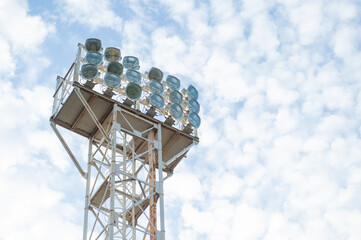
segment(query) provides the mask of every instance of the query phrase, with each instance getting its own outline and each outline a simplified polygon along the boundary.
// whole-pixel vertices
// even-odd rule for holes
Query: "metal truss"
[[[139,133],[135,128],[132,133],[123,128],[117,121],[117,115],[124,116],[123,110],[114,104],[112,119],[106,127],[104,137],[99,141],[90,140],[89,149],[88,170],[86,192],[83,239],[164,239],[164,211],[163,192],[162,159],[160,125],[155,125]],[[148,146],[146,151],[139,153],[135,148],[135,138],[142,139],[144,144]],[[157,229],[157,214],[160,225]]]
[[[89,141],[88,164],[86,173],[82,169],[75,157],[57,129],[55,123],[50,123],[82,176],[86,178],[86,190],[84,214],[84,220],[83,239],[152,239],[164,239],[164,211],[163,188],[163,172],[161,128],[161,124],[156,124],[139,117],[139,121],[146,121],[150,127],[141,132],[132,126],[131,122],[126,120],[125,110],[114,104],[111,119],[106,126],[102,126],[97,119],[93,118],[102,134],[102,138],[98,140],[90,137]],[[127,129],[122,127],[116,118],[121,117],[128,123]],[[88,104],[83,102],[87,110],[92,117],[92,110]],[[143,147],[147,146],[145,151],[139,152]],[[80,91],[78,98],[82,99]],[[136,138],[138,140],[136,148],[135,142]],[[129,131],[129,127],[134,131]],[[156,223],[160,223],[159,228]]]

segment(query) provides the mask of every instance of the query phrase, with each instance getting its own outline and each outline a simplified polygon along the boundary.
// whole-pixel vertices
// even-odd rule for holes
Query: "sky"
[[[361,14],[361,2],[349,0],[213,0],[206,1],[187,0],[53,0],[0,0],[0,240],[27,239],[81,239],[85,188],[84,182],[49,126],[53,96],[57,75],[64,76],[75,59],[78,44],[91,37],[102,39],[103,46],[120,47],[123,56],[132,55],[140,59],[140,71],[144,72],[154,66],[180,78],[182,86],[193,85],[199,90],[200,114],[202,121],[199,131],[200,142],[177,167],[173,176],[165,181],[166,239],[210,240],[303,239],[351,240],[361,238]],[[75,146],[75,153],[85,167],[87,148],[86,139],[62,130],[70,146]]]

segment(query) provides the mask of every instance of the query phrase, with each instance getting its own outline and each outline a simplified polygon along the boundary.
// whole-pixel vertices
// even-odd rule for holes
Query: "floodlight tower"
[[[119,49],[114,47],[103,49],[99,39],[92,38],[86,40],[85,44],[78,44],[78,50],[75,61],[63,78],[58,76],[50,124],[77,169],[86,182],[83,236],[83,240],[98,239],[140,239],[165,240],[164,204],[163,181],[172,175],[175,168],[191,148],[198,143],[197,129],[200,125],[198,95],[197,90],[191,85],[179,92],[180,82],[176,76],[168,75],[163,82],[163,72],[155,67],[144,73],[139,72],[139,59],[133,56],[127,56],[122,59]],[[85,171],[62,135],[57,126],[63,127],[88,139],[88,152],[87,167]]]

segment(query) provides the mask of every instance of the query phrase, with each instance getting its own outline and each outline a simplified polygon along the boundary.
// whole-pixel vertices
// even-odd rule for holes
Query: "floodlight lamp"
[[[86,62],[90,64],[99,65],[103,60],[102,54],[97,52],[87,52],[86,56],[85,57]]]
[[[109,47],[107,48],[106,48],[104,52],[104,56],[107,61],[118,61],[120,60],[120,56],[121,54],[120,49],[113,47]]]
[[[81,76],[86,79],[93,79],[97,77],[98,73],[98,69],[96,65],[92,64],[84,64],[83,66],[82,64],[81,71]]]
[[[162,80],[163,76],[163,72],[157,68],[153,67],[152,67],[149,72],[148,74],[149,80],[155,80],[159,82]]]
[[[187,92],[190,97],[196,100],[198,99],[198,92],[194,86],[190,85],[189,85],[187,89]]]
[[[88,52],[99,52],[101,48],[101,40],[94,38],[90,38],[88,39],[87,39],[85,43],[85,47]]]
[[[164,90],[164,89],[163,85],[159,82],[155,80],[151,80],[149,83],[149,90],[153,93],[158,94],[162,94]]]
[[[200,106],[198,102],[194,99],[192,98],[188,101],[188,105],[187,105],[190,111],[194,112],[198,114],[200,110]]]
[[[119,76],[121,76],[123,71],[123,65],[118,62],[116,62],[112,61],[111,63],[110,61],[107,67],[107,73],[109,73]]]
[[[183,100],[183,96],[180,92],[176,90],[172,90],[169,95],[169,100],[171,103],[175,103],[181,105],[182,105]]]
[[[142,92],[142,88],[137,84],[133,83],[128,83],[125,90],[125,93],[128,98],[132,100],[136,100],[140,98]]]
[[[119,88],[121,83],[121,81],[120,76],[116,75],[112,73],[106,73],[104,76],[104,82],[108,87],[113,88]]]
[[[141,80],[141,74],[138,72],[134,70],[130,69],[129,68],[126,72],[125,77],[126,75],[126,80],[130,82],[137,83],[135,84],[140,84]]]
[[[199,128],[201,121],[200,117],[194,112],[190,112],[188,118],[189,123],[193,126],[197,128]]]
[[[137,58],[133,56],[126,56],[125,58],[124,56],[123,63],[124,67],[128,69],[138,70],[139,68],[139,62],[138,58]]]
[[[155,93],[151,94],[150,99],[149,97],[150,104],[156,108],[161,109],[163,108],[165,104],[164,99],[158,94],[153,94]]]
[[[166,83],[168,87],[174,90],[179,90],[180,86],[180,80],[177,78],[171,75],[168,75],[166,79]]]
[[[183,111],[182,107],[178,104],[176,103],[172,103],[174,104],[171,104],[169,111],[172,116],[176,119],[179,120],[181,119],[183,115]]]

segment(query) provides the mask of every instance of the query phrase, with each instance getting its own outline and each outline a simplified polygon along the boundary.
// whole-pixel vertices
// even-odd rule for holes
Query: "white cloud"
[[[200,143],[177,168],[173,177],[165,182],[166,207],[172,206],[174,212],[166,212],[168,222],[166,234],[172,239],[356,239],[360,234],[357,224],[360,220],[359,194],[361,181],[359,164],[361,153],[360,127],[361,99],[359,80],[361,57],[357,35],[359,24],[355,21],[360,6],[351,1],[244,1],[235,7],[235,1],[212,1],[208,2],[184,1],[137,1],[134,5],[129,1],[120,9],[113,1],[91,2],[63,0],[58,2],[60,9],[65,10],[64,22],[71,33],[77,34],[72,24],[76,23],[108,36],[102,28],[115,30],[121,38],[123,55],[138,55],[144,72],[153,65],[165,71],[180,76],[183,84],[191,83],[199,88],[202,124],[199,130]],[[22,168],[57,169],[58,174],[67,174],[70,164],[54,135],[44,128],[50,113],[51,90],[40,86],[27,87],[21,90],[7,81],[3,81],[0,91],[0,111],[10,117],[1,118],[2,150],[5,161],[1,161],[1,172],[13,169],[14,175],[2,177],[0,182],[11,182]],[[20,231],[0,232],[0,238],[8,239],[23,238],[26,230],[33,239],[46,239],[44,228],[55,233],[63,239],[79,238],[81,220],[70,218],[73,213],[79,218],[82,209],[76,201],[67,202],[67,189],[63,194],[50,182],[56,182],[51,176],[48,183],[43,180],[29,182],[24,186],[49,202],[44,207],[36,196],[32,196],[27,207],[33,205],[38,212],[29,211],[38,221]],[[41,16],[30,16],[26,2],[7,2],[0,6],[13,11],[27,28],[23,29],[0,28],[0,53],[8,59],[0,65],[0,73],[7,78],[39,75],[29,68],[25,71],[16,68],[18,57],[14,54],[22,46],[32,53],[21,59],[28,67],[31,61],[51,67],[50,63],[38,49],[52,30],[52,26],[43,21]],[[0,185],[2,191],[9,191],[21,184]],[[84,144],[75,151],[82,156],[86,156]],[[55,210],[57,204],[68,210],[61,212]],[[11,196],[18,201],[19,195],[12,191]],[[13,223],[20,213],[16,212],[11,218]],[[39,35],[31,34],[39,27]],[[47,222],[59,224],[57,229]],[[14,138],[14,131],[22,138]],[[22,37],[20,29],[27,33]],[[18,145],[24,146],[20,152]],[[3,204],[11,204],[7,199]],[[31,38],[26,42],[27,34]]]
[[[176,35],[169,36],[167,30],[160,28],[152,33],[152,37],[153,47],[152,52],[153,60],[156,66],[158,66],[163,69],[164,67],[169,72],[173,74],[182,74],[185,70],[184,65],[182,62],[186,60],[184,57],[186,49],[186,45],[180,37]]]
[[[25,50],[30,52],[36,49],[44,40],[48,35],[54,31],[53,25],[44,22],[40,16],[33,16],[28,14],[28,6],[27,1],[21,0],[12,1],[6,0],[1,3],[0,7],[2,13],[0,16],[1,28],[0,33],[0,37],[4,38],[10,43],[15,54],[21,54]]]
[[[11,52],[10,47],[5,40],[0,38],[0,55],[2,56],[0,60],[0,76],[12,76],[14,75],[15,67],[15,61],[13,57],[11,56]]]
[[[2,180],[0,186],[0,191],[6,195],[0,201],[1,205],[6,207],[2,209],[3,213],[0,218],[2,225],[0,232],[0,238],[6,240],[22,238],[33,239],[48,239],[50,235],[54,239],[76,239],[80,238],[81,227],[74,222],[77,216],[74,206],[64,202],[64,198],[63,193],[49,189],[45,182],[42,183],[36,182],[18,171],[2,172]]]
[[[165,192],[166,190],[168,196],[167,197],[170,201],[179,200],[185,201],[194,200],[198,200],[203,199],[202,185],[195,174],[185,173],[179,173],[177,174],[176,174],[171,178],[165,182]]]
[[[0,17],[1,26],[0,29],[0,48],[1,50],[0,75],[3,81],[4,80],[15,76],[15,72],[19,71],[19,65],[26,63],[24,67],[27,71],[26,75],[27,80],[34,82],[37,76],[37,74],[49,64],[47,58],[39,56],[40,51],[39,47],[43,43],[45,39],[55,31],[54,25],[46,22],[38,15],[31,15],[27,12],[29,11],[27,1],[20,0],[12,1],[6,0],[1,2],[0,7],[1,12]],[[35,63],[38,63],[37,67],[33,67]]]
[[[114,3],[108,0],[97,1],[95,0],[87,1],[89,0],[57,0],[61,10],[66,14],[61,16],[64,21],[72,23],[77,22],[86,25],[89,29],[93,31],[100,28],[105,27],[109,28],[116,31],[120,33],[123,28],[123,19],[120,17],[113,11],[114,7]]]

